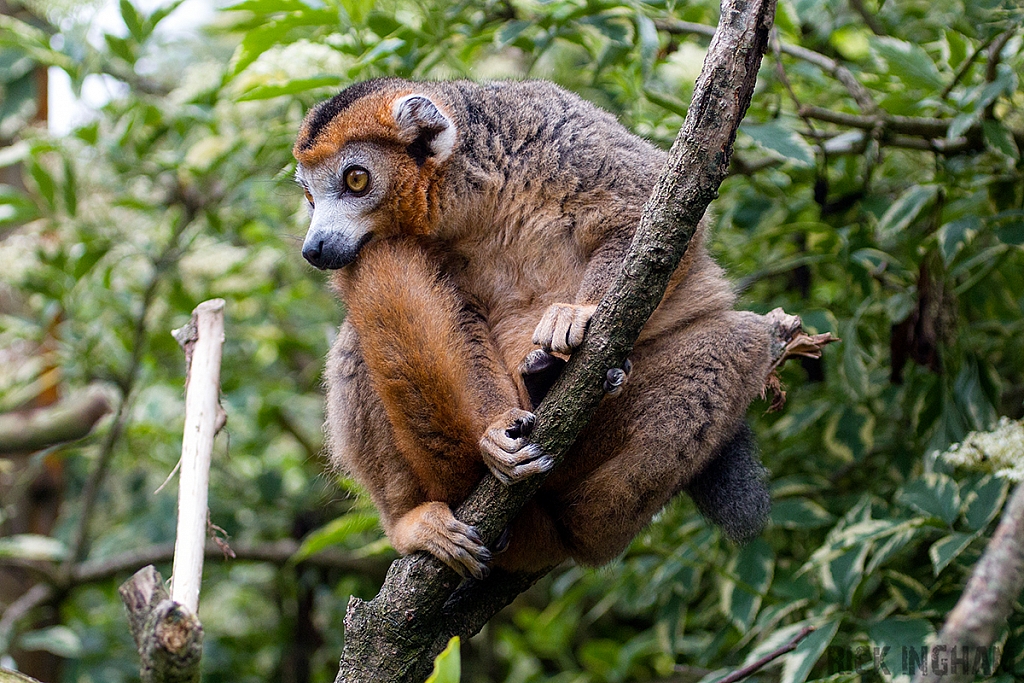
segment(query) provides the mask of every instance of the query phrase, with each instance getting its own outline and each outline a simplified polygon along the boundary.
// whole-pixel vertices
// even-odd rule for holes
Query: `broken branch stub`
[[[138,649],[141,661],[140,674],[143,683],[199,683],[203,633],[202,627],[194,612],[170,599],[164,587],[161,574],[151,565],[140,570],[121,586],[119,592],[128,612],[130,628]]]

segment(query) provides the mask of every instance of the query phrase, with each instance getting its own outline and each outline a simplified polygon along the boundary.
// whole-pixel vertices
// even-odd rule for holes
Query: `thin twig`
[[[51,586],[44,584],[36,584],[8,606],[0,617],[0,651],[7,651],[16,626],[19,621],[27,616],[34,610],[47,603],[55,597],[55,591]]]
[[[986,82],[991,83],[995,81],[998,76],[998,66],[1001,61],[1001,56],[1002,50],[1015,31],[1011,29],[997,36],[988,49],[988,61],[986,67]],[[996,101],[995,99],[986,106],[984,112],[984,119],[988,120],[993,118]]]
[[[850,7],[860,16],[871,32],[877,36],[884,36],[888,34],[881,25],[876,16],[870,13],[865,6],[863,0],[849,0]]]
[[[783,53],[814,65],[836,78],[843,85],[862,111],[870,114],[878,111],[878,107],[867,88],[860,83],[849,69],[827,56],[802,47],[780,42],[779,50]],[[670,19],[657,19],[654,23],[659,30],[672,34],[694,34],[708,36],[713,36],[717,28],[707,25]]]
[[[794,650],[802,640],[815,630],[812,626],[805,626],[785,645],[767,654],[749,665],[735,671],[716,683],[735,683],[744,679],[756,672],[782,655]]]
[[[978,46],[958,68],[952,80],[943,90],[940,94],[940,99],[946,99],[949,95],[954,87],[962,80],[981,53],[988,49],[997,36],[993,36]]]

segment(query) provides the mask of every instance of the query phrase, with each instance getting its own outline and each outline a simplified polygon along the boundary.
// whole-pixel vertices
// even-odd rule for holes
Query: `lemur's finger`
[[[567,345],[572,349],[578,348],[582,342],[591,317],[596,309],[594,306],[581,306],[575,308],[571,327],[566,337]]]
[[[607,371],[603,387],[605,393],[610,397],[615,397],[621,394],[628,380],[632,367],[631,361],[627,358],[622,368],[612,368]]]
[[[589,321],[596,309],[596,305],[583,305],[563,303],[557,303],[550,305],[543,315],[534,333],[533,342],[545,349],[565,354],[569,354],[582,343]]]

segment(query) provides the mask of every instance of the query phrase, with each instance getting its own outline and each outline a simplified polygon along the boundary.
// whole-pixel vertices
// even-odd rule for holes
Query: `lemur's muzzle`
[[[353,242],[337,232],[330,232],[312,229],[308,232],[303,244],[302,255],[310,264],[321,270],[332,270],[341,268],[354,261],[363,245],[369,240],[371,234],[366,234],[357,242]]]

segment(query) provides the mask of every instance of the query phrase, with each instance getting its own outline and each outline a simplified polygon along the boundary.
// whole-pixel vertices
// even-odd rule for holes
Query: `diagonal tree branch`
[[[682,258],[697,225],[728,172],[736,130],[749,105],[774,16],[775,0],[722,0],[720,27],[713,38],[688,113],[671,151],[669,161],[644,210],[639,227],[619,275],[594,314],[583,346],[575,352],[561,377],[538,410],[533,440],[557,461],[563,457],[602,399],[605,370],[622,366],[642,328],[661,299],[669,279]],[[487,589],[488,581],[466,584],[453,596],[460,578],[438,560],[422,553],[395,561],[378,596],[368,603],[353,597],[345,620],[346,638],[336,683],[422,681],[430,671],[430,661],[446,638],[448,625],[457,624],[459,632],[468,636],[515,595]],[[542,484],[543,475],[506,488],[489,474],[455,513],[458,518],[477,527],[486,542],[492,544]],[[778,357],[785,356],[799,319],[777,314],[772,321],[779,330]],[[540,575],[526,577],[522,590]]]
[[[934,653],[939,648],[950,654],[951,670],[923,667],[914,679],[914,683],[965,683],[975,680],[977,671],[972,670],[968,663],[977,659],[977,653],[986,651],[995,643],[1024,587],[1024,486],[1018,484],[1004,510],[1000,522],[958,602],[949,614],[932,650]]]

